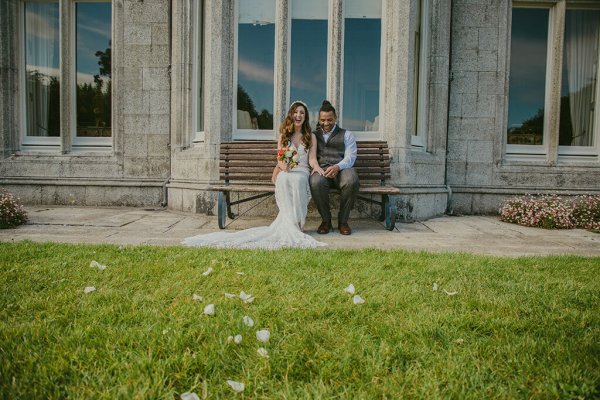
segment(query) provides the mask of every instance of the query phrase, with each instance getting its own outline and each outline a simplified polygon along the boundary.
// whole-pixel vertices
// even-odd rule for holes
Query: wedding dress
[[[181,243],[188,246],[224,248],[258,249],[277,249],[286,247],[293,248],[314,248],[327,245],[302,232],[307,213],[307,206],[310,198],[308,153],[302,144],[297,149],[299,157],[298,165],[292,169],[280,172],[277,176],[275,186],[275,197],[279,212],[276,218],[269,226],[257,227],[235,232],[218,232],[198,235],[184,239]]]

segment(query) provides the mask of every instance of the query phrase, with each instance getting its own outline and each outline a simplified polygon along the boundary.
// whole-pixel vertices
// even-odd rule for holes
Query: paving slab
[[[316,234],[319,219],[309,219],[305,226],[306,233],[329,245],[323,249],[405,249],[413,251],[444,252],[462,252],[500,256],[556,255],[565,254],[588,256],[600,256],[600,234],[577,229],[571,230],[548,230],[520,226],[501,222],[496,216],[444,216],[425,221],[412,223],[398,223],[393,231],[385,230],[382,223],[371,219],[359,219],[349,221],[354,233],[349,236],[344,236],[335,231],[325,235]],[[28,240],[39,242],[89,243],[132,245],[179,246],[181,241],[188,236],[219,231],[216,217],[172,211],[160,208],[68,207],[55,206],[28,206],[27,211],[30,219],[28,223],[15,229],[0,230],[0,241],[5,242]],[[271,224],[271,218],[244,217],[229,223],[226,229],[232,231]]]

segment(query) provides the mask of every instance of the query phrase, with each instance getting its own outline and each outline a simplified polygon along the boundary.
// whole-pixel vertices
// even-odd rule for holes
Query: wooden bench
[[[222,183],[208,186],[207,190],[218,191],[218,224],[221,229],[225,229],[227,216],[232,220],[236,217],[231,210],[231,206],[273,195],[275,188],[271,181],[272,172],[276,162],[277,143],[273,141],[236,141],[220,143],[220,179]],[[379,220],[385,222],[386,229],[393,230],[395,225],[395,208],[390,202],[389,196],[400,194],[400,189],[385,184],[390,177],[390,161],[387,141],[359,141],[357,159],[354,166],[359,177],[360,187],[358,198],[367,202],[378,204],[381,208]],[[259,193],[260,194],[233,201],[230,195],[234,192]],[[371,197],[367,197],[363,195],[378,195],[380,200],[376,200]]]

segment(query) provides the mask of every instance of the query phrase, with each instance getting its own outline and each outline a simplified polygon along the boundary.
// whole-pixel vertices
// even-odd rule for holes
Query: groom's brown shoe
[[[340,223],[338,226],[339,233],[343,235],[350,235],[351,233],[351,229],[347,223]]]
[[[323,221],[318,228],[317,233],[320,234],[325,234],[329,233],[332,228],[331,222],[329,221]]]

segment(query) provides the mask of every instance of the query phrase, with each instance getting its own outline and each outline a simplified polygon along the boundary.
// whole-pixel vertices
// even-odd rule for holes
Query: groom
[[[326,234],[332,229],[331,214],[329,204],[329,194],[330,188],[336,188],[340,190],[340,208],[337,221],[340,234],[345,235],[351,235],[351,229],[348,224],[349,215],[357,197],[359,188],[359,182],[357,174],[353,166],[357,156],[357,148],[355,136],[349,131],[341,128],[336,124],[337,118],[335,108],[325,99],[319,111],[319,124],[314,133],[317,141],[317,159],[319,164],[324,171],[323,175],[314,172],[310,177],[310,187],[312,196],[323,221],[317,230],[318,234]]]

